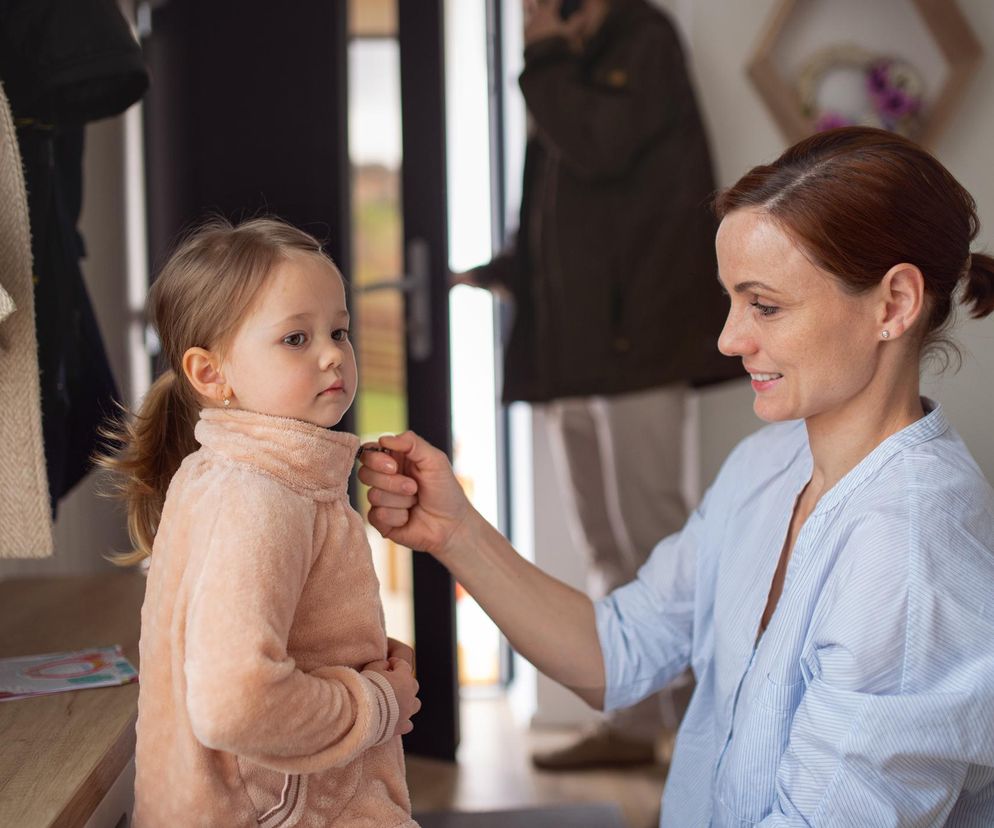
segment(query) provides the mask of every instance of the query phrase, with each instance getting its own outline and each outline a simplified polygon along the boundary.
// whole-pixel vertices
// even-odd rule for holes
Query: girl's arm
[[[407,665],[374,664],[362,672],[343,665],[324,665],[305,672],[287,653],[287,643],[299,600],[313,562],[314,507],[307,499],[290,496],[279,483],[233,470],[198,496],[196,506],[205,528],[190,536],[191,562],[187,570],[189,598],[180,633],[185,641],[186,707],[195,736],[207,747],[233,753],[287,773],[308,773],[346,765],[372,746],[385,742],[402,729],[415,708],[416,681]]]
[[[412,432],[393,437],[381,437],[380,444],[391,452],[363,451],[359,478],[370,487],[370,521],[384,536],[410,548],[431,552],[478,601],[507,637],[513,646],[545,674],[571,689],[593,707],[603,707],[605,675],[593,604],[586,595],[551,577],[520,556],[505,538],[473,509],[456,480],[446,456]]]

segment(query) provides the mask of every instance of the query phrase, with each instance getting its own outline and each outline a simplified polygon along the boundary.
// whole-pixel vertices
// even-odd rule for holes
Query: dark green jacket
[[[715,221],[709,208],[714,187],[707,143],[676,32],[669,20],[642,0],[617,0],[596,37],[577,56],[560,37],[529,45],[520,84],[536,128],[526,152],[520,227],[510,248],[473,273],[482,284],[505,286],[515,298],[513,327],[505,350],[503,400],[542,401],[564,397],[626,393],[676,382],[705,384],[743,375],[740,362],[720,356],[715,345],[728,304],[717,283],[714,250]]]

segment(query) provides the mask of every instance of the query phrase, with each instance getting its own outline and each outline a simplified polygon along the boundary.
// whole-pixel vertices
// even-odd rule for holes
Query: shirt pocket
[[[737,706],[729,742],[720,762],[717,781],[717,797],[726,810],[739,822],[729,823],[749,825],[760,821],[770,813],[775,796],[776,775],[790,736],[794,714],[805,692],[806,683],[803,677],[785,683],[775,680],[767,674],[759,678]]]
[[[805,690],[806,682],[802,676],[793,681],[781,682],[776,680],[767,674],[764,681],[759,687],[755,696],[755,703],[773,712],[782,712],[791,713],[796,709]]]

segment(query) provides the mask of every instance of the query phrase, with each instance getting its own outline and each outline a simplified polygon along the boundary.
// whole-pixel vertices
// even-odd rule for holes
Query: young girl
[[[346,485],[358,448],[357,437],[327,430],[341,419],[355,397],[357,376],[342,278],[313,237],[275,219],[256,219],[236,226],[214,220],[183,241],[151,288],[148,307],[170,367],[151,388],[124,439],[125,449],[109,464],[124,472],[134,553],[128,563],[152,554],[142,618],[135,827],[155,826],[378,826],[412,826],[400,735],[411,730],[410,716],[419,709],[408,647],[388,640],[363,523],[347,500]]]

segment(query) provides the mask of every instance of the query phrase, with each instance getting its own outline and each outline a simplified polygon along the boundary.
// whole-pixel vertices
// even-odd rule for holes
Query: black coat
[[[44,444],[52,509],[90,469],[92,452],[99,447],[98,428],[109,417],[116,415],[119,396],[79,266],[85,248],[76,227],[82,203],[83,124],[119,113],[140,98],[149,83],[140,48],[114,0],[0,0],[0,73],[15,119],[28,193],[35,278],[35,300]]]
[[[505,350],[503,400],[543,401],[562,397],[625,393],[678,382],[705,384],[743,375],[739,363],[719,355],[716,343],[728,304],[717,283],[714,244],[716,225],[710,207],[714,186],[707,142],[677,35],[668,18],[642,0],[616,0],[606,21],[581,54],[572,53],[563,38],[552,38],[529,45],[520,84],[536,129],[526,151],[520,226],[512,247],[473,273],[481,284],[505,286],[514,297],[514,322]]]

